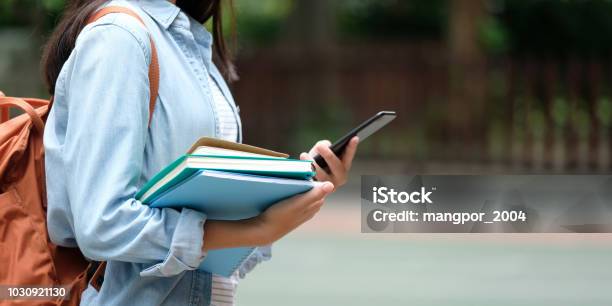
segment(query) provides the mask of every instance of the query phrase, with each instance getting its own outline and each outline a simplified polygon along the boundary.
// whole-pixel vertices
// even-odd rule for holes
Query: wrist
[[[249,225],[249,229],[248,231],[252,241],[258,246],[262,246],[270,244],[275,241],[275,232],[276,232],[269,222],[266,222],[260,215],[255,217],[245,220]]]
[[[265,245],[269,243],[271,235],[264,223],[261,219],[255,217],[250,219],[240,220],[209,220],[205,223],[203,251],[226,248],[241,247],[252,247]]]

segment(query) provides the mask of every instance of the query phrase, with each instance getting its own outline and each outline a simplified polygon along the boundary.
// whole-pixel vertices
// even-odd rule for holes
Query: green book
[[[212,170],[239,173],[255,174],[265,176],[308,180],[315,175],[311,161],[290,159],[284,154],[251,146],[209,138],[202,138],[192,146],[188,153],[180,157],[163,169],[142,187],[135,197],[144,203],[150,203],[165,191],[201,170]]]

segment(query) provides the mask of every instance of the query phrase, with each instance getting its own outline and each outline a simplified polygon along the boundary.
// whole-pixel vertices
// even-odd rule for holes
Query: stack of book
[[[256,216],[273,204],[284,199],[309,190],[314,186],[312,179],[315,173],[311,161],[289,159],[288,155],[252,146],[210,138],[200,138],[186,154],[180,157],[157,174],[137,193],[136,198],[152,207],[188,208],[200,211],[206,214],[209,220],[237,220],[250,218]],[[222,276],[229,276],[235,272],[255,249],[250,247],[210,250],[199,269]]]

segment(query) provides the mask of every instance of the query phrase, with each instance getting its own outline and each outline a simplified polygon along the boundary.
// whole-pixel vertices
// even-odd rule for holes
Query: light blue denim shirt
[[[82,305],[208,305],[210,298],[211,275],[195,270],[206,256],[202,251],[206,215],[189,209],[181,210],[150,208],[133,198],[142,185],[162,168],[184,153],[196,139],[202,136],[215,136],[215,116],[207,74],[214,78],[237,114],[236,106],[226,84],[211,60],[212,37],[203,26],[166,0],[143,0],[139,1],[113,1],[108,4],[128,6],[141,16],[155,41],[160,63],[160,88],[150,128],[148,124],[149,85],[148,74],[151,51],[147,30],[135,18],[122,14],[110,14],[85,27],[77,39],[76,46],[60,73],[55,89],[54,104],[48,118],[44,136],[48,202],[48,228],[52,242],[64,246],[79,247],[87,258],[108,262],[101,291],[89,287],[83,294]],[[269,248],[259,248],[240,270],[241,277],[258,263],[270,257]]]

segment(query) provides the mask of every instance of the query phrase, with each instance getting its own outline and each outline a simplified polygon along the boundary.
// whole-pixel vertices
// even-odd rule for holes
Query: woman
[[[320,208],[326,196],[345,182],[357,145],[357,139],[353,139],[341,161],[332,153],[327,142],[318,142],[309,153],[302,153],[301,159],[310,159],[315,152],[321,154],[330,166],[330,173],[317,169],[317,180],[326,182],[307,192],[274,205],[258,217],[240,221],[207,221],[204,214],[189,209],[177,210],[151,208],[134,199],[134,195],[142,185],[163,167],[185,152],[198,137],[207,136],[241,142],[241,125],[236,106],[221,73],[230,79],[236,77],[222,37],[220,5],[218,0],[180,0],[175,3],[164,0],[118,1],[90,0],[73,0],[45,49],[43,68],[54,103],[48,119],[44,136],[48,197],[48,227],[52,241],[60,245],[80,248],[85,256],[96,261],[107,261],[103,284],[98,290],[90,286],[83,294],[82,305],[190,305],[233,304],[237,275],[227,278],[212,275],[196,270],[208,250],[232,247],[269,245],[311,218]],[[149,126],[149,87],[148,70],[151,54],[150,33],[157,49],[161,74],[156,106]],[[88,17],[104,5],[128,6],[143,19],[148,31],[134,18],[124,14],[110,14],[85,27]],[[269,257],[269,250],[263,246],[239,269],[241,277],[256,264]],[[208,33],[202,25],[210,17],[213,21],[213,34]],[[213,51],[220,70],[211,61]]]

